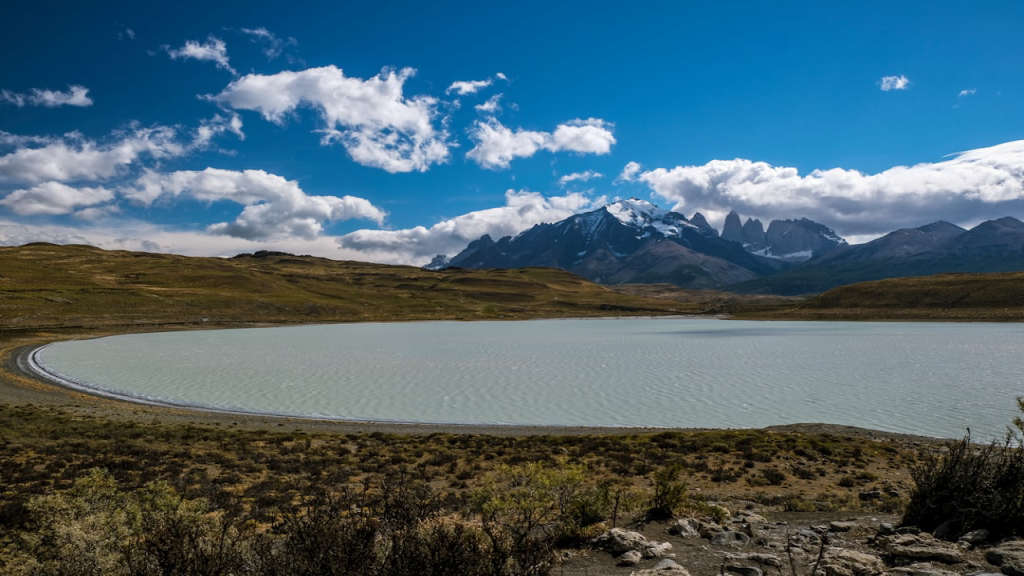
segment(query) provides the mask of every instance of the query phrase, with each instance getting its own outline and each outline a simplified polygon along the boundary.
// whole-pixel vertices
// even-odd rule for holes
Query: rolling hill
[[[405,266],[392,266],[265,252],[229,258],[202,258],[124,251],[109,251],[87,246],[30,245],[0,248],[0,334],[14,330],[186,324],[278,323],[377,320],[516,318],[687,313],[698,310],[673,300],[648,298],[620,293],[560,270],[537,268],[510,270],[449,270],[438,272]]]

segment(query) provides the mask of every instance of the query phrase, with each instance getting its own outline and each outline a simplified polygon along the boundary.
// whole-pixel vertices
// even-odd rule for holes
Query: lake
[[[1002,435],[1016,412],[1015,397],[1024,394],[1024,324],[971,323],[763,322],[694,318],[627,318],[468,322],[368,323],[136,334],[54,343],[38,351],[34,359],[47,371],[80,386],[141,400],[235,411],[336,419],[441,423],[587,426],[752,427],[804,422],[822,422],[941,437],[959,437],[969,425],[979,440]]]

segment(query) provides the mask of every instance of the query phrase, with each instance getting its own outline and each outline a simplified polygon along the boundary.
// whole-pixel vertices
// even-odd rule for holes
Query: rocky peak
[[[722,238],[733,242],[744,243],[744,232],[740,217],[736,211],[730,211],[725,220],[721,235]]]

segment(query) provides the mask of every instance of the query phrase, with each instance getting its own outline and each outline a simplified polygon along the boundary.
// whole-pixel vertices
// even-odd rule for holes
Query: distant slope
[[[992,274],[949,274],[903,278],[895,278],[854,284],[835,288],[787,309],[779,311],[753,314],[759,317],[782,319],[929,319],[972,320],[1024,320],[1024,272]]]
[[[950,273],[988,273],[1024,271],[1024,222],[1008,217],[985,222],[968,231],[946,222],[938,222],[917,228],[898,230],[868,243],[843,247],[800,266],[775,275],[737,284],[728,288],[737,292],[785,294],[789,295],[819,293],[837,286],[887,278],[920,276]]]
[[[403,266],[392,266],[274,253],[261,253],[230,258],[198,258],[161,254],[102,250],[94,247],[34,244],[0,248],[0,337],[7,330],[37,328],[82,328],[131,325],[263,323],[377,320],[516,318],[645,314],[673,314],[695,312],[693,308],[674,301],[621,294],[560,270],[536,268],[513,270],[449,270],[438,272]]]

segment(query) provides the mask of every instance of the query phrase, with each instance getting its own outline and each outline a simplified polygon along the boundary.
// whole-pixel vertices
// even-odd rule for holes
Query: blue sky
[[[4,4],[0,91],[0,243],[42,240],[223,256],[265,247],[332,256],[419,264],[438,252],[451,253],[481,234],[504,235],[627,195],[643,197],[690,215],[698,209],[718,223],[729,209],[763,218],[810,216],[855,240],[940,218],[968,225],[997,215],[1024,216],[1024,51],[1019,47],[1024,5],[1014,2],[934,3],[925,10],[912,3],[609,3],[389,3],[187,3],[157,7],[135,2],[100,6],[40,2]],[[462,95],[453,82],[490,82]],[[587,173],[602,176],[561,182],[564,176]],[[497,108],[476,109],[497,96]]]

